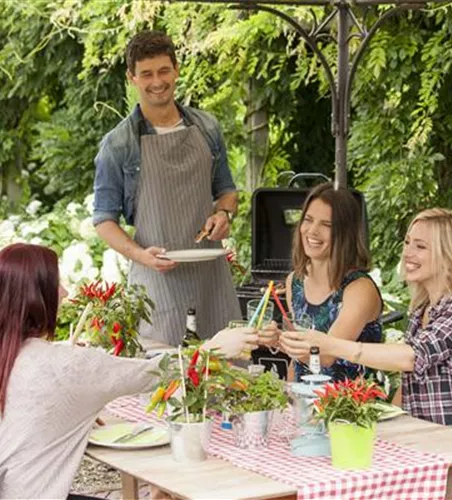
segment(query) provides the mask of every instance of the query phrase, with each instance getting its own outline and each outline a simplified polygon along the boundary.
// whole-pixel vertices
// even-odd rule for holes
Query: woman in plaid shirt
[[[413,416],[444,425],[452,425],[452,210],[436,208],[423,211],[414,218],[408,229],[402,254],[402,274],[411,291],[410,317],[404,344],[389,345],[353,342],[333,337],[311,330],[307,333],[295,332],[284,332],[279,341],[284,348],[297,349],[300,353],[308,354],[310,346],[317,345],[323,355],[334,356],[377,369],[402,372],[402,396],[403,408]]]

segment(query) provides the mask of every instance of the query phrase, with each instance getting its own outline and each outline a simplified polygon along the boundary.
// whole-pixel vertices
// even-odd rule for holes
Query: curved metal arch
[[[354,79],[355,78],[358,66],[367,48],[375,35],[377,31],[386,20],[403,11],[414,8],[413,6],[403,5],[398,5],[387,11],[379,17],[368,32],[363,35],[361,44],[354,57],[350,69],[346,84],[345,92],[346,114],[345,121],[346,119],[346,133],[348,133],[348,121],[350,113],[351,99],[351,90]]]
[[[318,47],[316,42],[303,27],[288,15],[272,7],[252,3],[254,4],[242,4],[232,5],[228,8],[234,9],[249,10],[263,11],[271,13],[276,16],[279,17],[291,25],[307,43],[311,49],[316,55],[321,63],[326,75],[332,95],[333,102],[335,103],[332,110],[333,122],[337,121],[337,94],[336,85],[330,65],[321,51]]]
[[[360,62],[367,47],[377,31],[386,20],[396,14],[406,10],[423,8],[429,0],[250,0],[167,0],[171,2],[187,2],[196,3],[227,4],[234,9],[265,11],[277,16],[291,25],[306,42],[319,59],[325,71],[328,83],[331,90],[332,110],[332,132],[335,138],[336,147],[335,168],[335,186],[346,187],[347,181],[347,139],[351,100],[351,89]],[[284,5],[301,6],[333,6],[333,11],[318,25],[314,16],[314,27],[309,34],[295,19],[273,7],[267,6],[268,4],[280,6]],[[320,31],[336,16],[338,25],[338,39],[337,80],[335,80],[331,67],[317,44],[316,38],[322,35]],[[368,32],[365,25],[365,20],[360,24],[351,7],[368,7],[389,4],[396,5],[381,15]],[[354,36],[360,37],[361,43],[350,65],[349,43]],[[350,22],[358,29],[359,33],[350,34]],[[451,0],[432,0],[437,4],[447,4]]]

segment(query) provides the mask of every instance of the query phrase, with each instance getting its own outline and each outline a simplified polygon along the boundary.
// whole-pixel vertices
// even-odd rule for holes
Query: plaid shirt
[[[416,417],[444,425],[452,425],[452,296],[446,296],[436,305],[430,309],[428,325],[422,328],[422,316],[425,308],[421,307],[413,312],[411,316],[405,338],[406,343],[413,348],[415,355],[414,368],[412,372],[403,373],[403,408]]]

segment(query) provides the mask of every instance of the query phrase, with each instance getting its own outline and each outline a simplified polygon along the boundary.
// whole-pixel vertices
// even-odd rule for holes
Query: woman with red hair
[[[149,391],[155,381],[148,371],[157,368],[159,359],[143,360],[112,357],[98,350],[49,342],[54,336],[59,298],[59,279],[57,255],[51,250],[41,246],[26,244],[15,244],[0,250],[0,498],[41,499],[66,498],[85,449],[89,435],[97,415],[108,402],[120,396]],[[250,329],[237,329],[234,333],[224,330],[206,343],[204,348],[219,348],[230,358],[245,350],[249,342],[255,343],[258,335],[250,335]]]

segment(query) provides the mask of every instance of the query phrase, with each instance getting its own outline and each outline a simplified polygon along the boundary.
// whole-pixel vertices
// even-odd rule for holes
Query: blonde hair
[[[292,250],[292,261],[295,274],[299,279],[307,276],[310,260],[304,250],[300,230],[308,209],[313,200],[319,199],[331,207],[332,211],[332,225],[329,276],[332,289],[338,289],[347,273],[353,270],[369,271],[370,267],[370,255],[365,243],[363,223],[361,209],[357,201],[349,190],[342,188],[334,189],[333,183],[324,183],[315,187],[309,192],[302,209],[302,215],[294,231]]]
[[[407,235],[416,223],[421,221],[427,223],[431,231],[430,235],[431,239],[431,254],[433,274],[438,278],[438,288],[441,292],[442,296],[452,294],[452,210],[439,208],[434,208],[422,211],[413,219],[407,231]],[[411,296],[410,309],[414,310],[429,303],[429,296],[425,286],[419,283],[414,283],[409,285]],[[404,277],[405,271],[405,261],[403,253],[402,255],[402,277]]]

